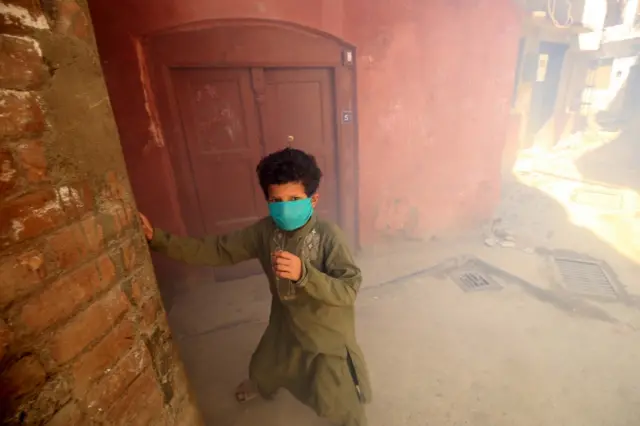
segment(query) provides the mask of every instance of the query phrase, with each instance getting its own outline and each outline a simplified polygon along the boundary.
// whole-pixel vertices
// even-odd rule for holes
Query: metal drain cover
[[[502,286],[493,280],[487,275],[477,271],[463,270],[458,270],[451,272],[450,277],[463,291],[467,292],[489,290],[498,290],[502,289]]]
[[[593,260],[558,258],[554,258],[565,286],[568,290],[587,295],[611,297],[617,297],[617,293],[612,281],[604,269],[601,262]]]

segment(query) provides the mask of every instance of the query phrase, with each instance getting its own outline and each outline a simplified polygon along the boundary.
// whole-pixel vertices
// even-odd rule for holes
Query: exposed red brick
[[[95,194],[93,189],[89,182],[81,182],[73,185],[73,187],[81,193],[83,202],[83,211],[86,212],[91,211],[95,209]]]
[[[126,297],[119,288],[116,288],[82,312],[55,334],[49,343],[49,349],[53,360],[60,364],[67,362],[80,353],[85,347],[108,331],[119,317],[127,311],[129,304]]]
[[[11,5],[0,16],[3,21],[3,27],[2,29],[4,33],[18,34],[29,33],[35,28],[40,29],[44,29],[48,28],[48,24],[41,8],[41,1],[25,0],[3,0],[4,4]]]
[[[46,373],[40,362],[33,356],[30,355],[22,358],[0,374],[0,401],[7,398],[16,399],[28,393],[45,383]]]
[[[110,257],[106,254],[97,259],[98,270],[100,271],[101,279],[105,282],[109,283],[113,282],[116,276],[116,269],[114,264]]]
[[[125,210],[127,224],[133,224],[138,220],[138,216],[137,213],[132,204],[125,204],[124,208]]]
[[[9,5],[17,7],[26,11],[31,17],[36,18],[43,15],[43,11],[41,7],[41,3],[37,1],[29,0],[3,0],[3,3]]]
[[[157,294],[158,290],[151,278],[143,276],[137,276],[132,279],[130,286],[129,296],[130,296],[132,303],[139,307],[141,306],[143,301]]]
[[[99,209],[102,213],[100,221],[105,229],[105,238],[110,240],[114,236],[121,235],[123,231],[131,225],[132,221],[127,211],[127,207],[121,203],[113,200],[108,199],[104,199]]]
[[[118,237],[122,231],[122,227],[116,216],[115,216],[110,212],[105,212],[103,209],[103,205],[100,206],[101,211],[97,214],[96,219],[96,226],[99,226],[105,243],[107,243]]]
[[[122,247],[122,254],[123,262],[124,266],[127,271],[131,271],[135,267],[137,258],[137,254],[136,252],[137,248],[134,240],[128,240]]]
[[[44,116],[40,106],[35,96],[26,92],[0,91],[0,138],[8,138],[23,137],[29,134],[39,134],[44,130],[45,126]]]
[[[104,247],[102,236],[101,225],[97,224],[94,216],[84,219],[81,223],[67,227],[56,233],[47,239],[51,256],[55,261],[57,266],[62,270],[70,269],[76,266],[88,256],[100,252]],[[113,267],[112,262],[109,261],[111,270]]]
[[[65,222],[66,218],[59,200],[54,190],[43,190],[38,192],[28,194],[12,201],[4,203],[0,209],[0,246],[5,246],[10,243],[22,241],[39,235],[60,225]]]
[[[153,326],[157,319],[158,313],[161,309],[161,306],[158,297],[151,297],[141,303],[140,309],[142,318],[141,319],[143,326],[149,328]]]
[[[44,257],[39,251],[31,250],[14,257],[5,257],[0,266],[0,308],[3,308],[16,299],[25,296],[31,292],[41,284],[42,280],[46,275],[46,269],[44,261]]]
[[[58,188],[57,192],[65,213],[71,218],[79,218],[94,208],[93,192],[87,182],[83,182],[68,186],[63,186]]]
[[[105,239],[104,230],[102,225],[99,221],[98,217],[93,215],[82,221],[81,225],[84,231],[88,245],[89,251],[96,252],[104,248],[105,244]]]
[[[152,419],[160,414],[163,406],[163,398],[153,374],[149,368],[135,380],[120,400],[110,408],[107,414],[107,420],[109,424],[120,424],[134,426],[145,426],[151,423]]]
[[[10,345],[12,338],[12,333],[8,326],[4,321],[0,319],[0,360],[1,362],[7,350]]]
[[[150,357],[147,351],[142,345],[132,350],[95,385],[89,391],[84,400],[86,405],[86,409],[88,413],[94,415],[106,411],[117,399],[121,397],[130,384],[138,377],[143,370],[147,369],[151,362]],[[109,424],[126,424],[128,423],[115,423]]]
[[[106,194],[109,198],[120,201],[123,201],[127,199],[127,190],[120,177],[116,172],[110,171],[105,174],[106,190]]]
[[[47,426],[74,426],[78,425],[83,424],[84,416],[82,412],[78,406],[74,403],[69,403],[60,409],[47,424]]]
[[[91,32],[88,18],[86,13],[78,4],[75,0],[60,0],[57,6],[56,32],[66,35],[74,36],[82,39],[86,39],[89,37]]]
[[[49,419],[62,407],[71,400],[71,380],[65,375],[58,374],[51,380],[44,384],[33,401],[29,403],[29,409],[27,412],[27,416],[23,424],[34,425],[43,424]]]
[[[30,38],[13,36],[14,35],[0,35],[0,84],[3,88],[24,90],[38,87],[43,83],[47,74],[41,55],[39,46],[36,41]]]
[[[61,230],[48,238],[48,245],[57,265],[60,270],[68,270],[73,268],[83,260],[87,253],[87,242],[79,225],[72,225]]]
[[[79,306],[90,299],[97,293],[107,288],[114,278],[114,274],[110,273],[102,279],[98,269],[110,268],[107,264],[110,260],[105,254],[99,261],[88,264],[69,274],[64,276],[53,283],[46,289],[26,302],[23,306],[19,316],[21,321],[27,328],[29,333],[37,333],[58,322],[71,316]]]
[[[11,190],[15,188],[18,177],[18,170],[12,155],[8,150],[0,150],[0,197],[5,198]]]
[[[57,78],[48,82],[48,64],[42,60],[38,46],[28,38],[37,33],[46,50],[62,54],[55,62],[74,67],[73,63],[98,60],[92,43],[82,43],[87,49],[71,52],[66,45],[75,37],[92,38],[86,0],[3,0],[0,9],[0,26],[24,37],[0,36],[0,144],[0,199],[0,251],[6,254],[0,261],[0,309],[9,324],[0,319],[0,388],[18,399],[9,406],[8,416],[25,424],[60,425],[109,424],[174,426],[174,414],[181,407],[173,396],[173,386],[158,384],[154,372],[164,380],[172,381],[175,366],[159,297],[142,237],[121,245],[131,236],[137,215],[123,169],[114,164],[115,172],[105,176],[104,185],[96,185],[95,176],[85,182],[55,180],[55,188],[48,180],[54,165],[46,155],[41,135],[45,131],[54,139],[68,132],[69,121],[58,105],[40,103],[50,98],[38,89],[51,82],[53,92],[64,91]],[[120,275],[124,265],[130,270],[144,264],[147,269],[140,285],[122,286],[136,306],[134,313],[118,282],[124,278],[129,281],[139,274]],[[69,96],[68,111],[81,111],[89,107],[84,97]],[[77,150],[60,161],[87,165],[86,153]],[[155,332],[148,339],[157,338],[157,345],[147,347],[139,328],[153,325]],[[45,8],[53,30],[46,32],[48,24],[41,8]],[[41,366],[38,358],[26,352],[43,351]],[[88,409],[90,392],[98,403]],[[4,401],[0,401],[0,418],[5,418]],[[163,399],[175,403],[164,408]],[[94,210],[99,199],[101,210]],[[164,332],[158,331],[161,321]],[[20,381],[6,378],[20,377]]]
[[[131,282],[131,300],[135,305],[139,305],[140,302],[143,296],[143,282],[141,282],[140,278],[136,277]]]
[[[43,145],[41,141],[29,141],[18,145],[17,150],[18,158],[20,162],[21,166],[24,170],[26,179],[30,182],[35,183],[39,182],[45,179],[46,175],[47,162],[45,157],[45,153]]]
[[[129,351],[133,345],[135,334],[133,323],[128,320],[124,320],[105,337],[101,342],[85,355],[80,358],[72,367],[75,384],[74,392],[78,397],[82,397],[88,389],[88,385],[93,381],[104,374],[106,369],[113,365]]]

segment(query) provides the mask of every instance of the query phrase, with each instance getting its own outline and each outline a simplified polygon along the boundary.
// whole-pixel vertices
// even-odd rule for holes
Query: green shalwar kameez
[[[342,232],[336,225],[320,220],[313,216],[305,226],[293,232],[285,232],[276,227],[271,218],[266,218],[247,228],[224,236],[209,236],[201,239],[173,236],[156,228],[150,245],[153,250],[164,253],[174,259],[196,265],[224,266],[255,258],[259,260],[268,278],[272,295],[271,311],[268,325],[251,359],[249,374],[263,396],[268,398],[281,388],[289,390],[297,399],[314,409],[318,415],[342,426],[365,426],[364,404],[371,400],[371,389],[368,374],[361,349],[356,342],[354,304],[362,280],[360,270],[355,264]],[[299,256],[304,264],[302,277],[296,284],[276,277],[272,265],[272,252],[284,250]]]

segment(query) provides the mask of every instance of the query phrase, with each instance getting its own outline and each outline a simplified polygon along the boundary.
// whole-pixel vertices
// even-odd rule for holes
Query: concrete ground
[[[359,338],[367,356],[375,388],[375,399],[368,410],[371,426],[473,425],[478,426],[574,425],[579,426],[631,426],[640,424],[640,338],[640,314],[636,306],[619,302],[595,302],[562,294],[550,286],[542,273],[547,267],[544,257],[523,252],[477,246],[475,255],[492,265],[503,265],[508,274],[495,276],[504,286],[503,290],[466,293],[437,270],[387,284],[375,283],[365,288],[358,301]],[[285,392],[274,402],[256,401],[242,407],[233,401],[233,387],[244,378],[249,357],[265,326],[269,295],[256,283],[226,283],[223,290],[204,287],[190,293],[173,309],[171,317],[190,376],[208,426],[263,426],[324,425]],[[242,306],[232,321],[223,321],[225,306]],[[248,295],[246,303],[240,303],[231,293]],[[461,244],[461,252],[469,252],[473,246]],[[526,284],[509,277],[508,273],[526,280]]]
[[[363,253],[359,258],[366,281],[357,303],[359,337],[370,367],[375,395],[368,411],[371,426],[640,426],[640,288],[638,258],[637,210],[633,190],[596,183],[591,189],[604,186],[624,194],[622,206],[612,207],[567,195],[567,181],[587,185],[576,176],[551,176],[526,162],[519,179],[506,179],[504,198],[491,227],[452,240],[391,246]],[[206,422],[209,426],[320,426],[325,424],[283,391],[273,402],[255,401],[240,407],[233,399],[234,387],[245,378],[249,358],[266,324],[270,297],[264,278],[258,277],[247,280],[199,286],[177,297],[169,317]],[[617,297],[601,298],[586,296],[569,289],[554,263],[553,256],[559,254],[590,257],[603,263]],[[465,292],[451,279],[469,260],[475,271],[501,286],[501,290]]]

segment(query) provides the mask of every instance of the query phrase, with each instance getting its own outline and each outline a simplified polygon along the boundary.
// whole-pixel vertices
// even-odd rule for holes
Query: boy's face
[[[298,182],[293,182],[277,185],[270,185],[268,190],[269,194],[268,202],[286,202],[309,198],[305,193],[305,189],[302,183]],[[315,209],[319,198],[318,193],[315,193],[311,198],[313,208]]]

